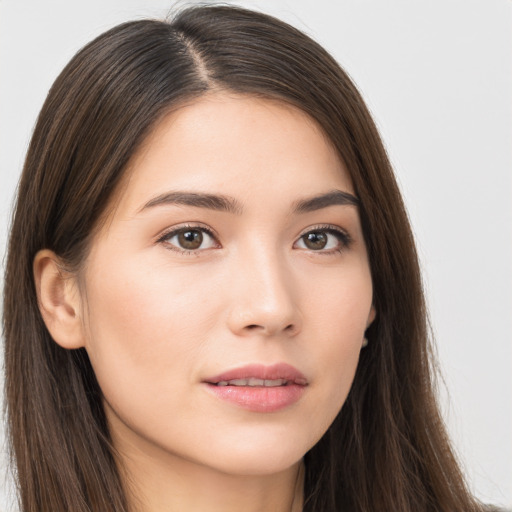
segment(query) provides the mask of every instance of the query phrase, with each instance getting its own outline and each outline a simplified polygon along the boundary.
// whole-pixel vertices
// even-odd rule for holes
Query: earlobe
[[[38,303],[41,314],[49,332],[56,343],[67,349],[76,349],[84,346],[84,341],[80,302],[80,296],[75,275],[64,270],[57,255],[52,251],[45,249],[38,252],[34,258],[33,271]]]

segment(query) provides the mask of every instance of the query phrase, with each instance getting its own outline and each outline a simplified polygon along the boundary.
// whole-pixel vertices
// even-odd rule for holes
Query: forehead
[[[343,162],[317,123],[309,116],[297,108],[279,101],[229,93],[207,94],[182,106],[160,120],[130,163],[125,184],[119,198],[124,207],[137,208],[154,194],[174,190],[182,190],[231,194],[243,202],[255,197],[271,199],[276,191],[283,201],[295,201],[299,196],[312,195],[334,188],[349,192],[353,190],[349,174]]]

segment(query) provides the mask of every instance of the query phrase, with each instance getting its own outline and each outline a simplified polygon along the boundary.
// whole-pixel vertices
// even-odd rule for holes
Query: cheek
[[[188,384],[194,375],[194,369],[207,342],[207,336],[215,321],[217,304],[207,298],[212,294],[197,293],[197,283],[191,280],[188,272],[175,272],[140,259],[124,260],[117,258],[116,264],[103,265],[101,269],[91,269],[87,292],[89,308],[86,320],[86,348],[101,388],[107,400],[112,402],[123,401],[126,396],[135,405],[137,396],[158,399],[154,391],[168,389],[170,382]]]
[[[146,348],[174,336],[179,341],[190,331],[196,332],[213,319],[215,306],[208,289],[209,283],[214,290],[215,284],[203,279],[197,271],[176,269],[164,264],[152,261],[145,261],[150,258],[139,257],[125,260],[118,259],[116,265],[104,266],[98,271],[91,271],[95,278],[89,280],[88,291],[88,302],[91,306],[88,315],[96,332],[90,336],[91,342],[99,335],[103,336],[109,332],[115,336],[108,336],[113,340],[117,339],[116,332],[124,333],[122,341],[123,346],[133,343],[141,348]]]
[[[336,353],[361,347],[362,340],[369,321],[372,304],[372,283],[370,273],[366,261],[362,260],[360,263],[346,266],[335,271],[317,275],[315,280],[312,280],[313,284],[304,283],[301,295],[306,298],[303,308],[307,318],[306,327],[315,332],[317,337],[323,340],[326,350]]]
[[[319,280],[314,288],[310,290],[307,312],[308,320],[305,324],[311,334],[305,337],[304,344],[311,340],[316,341],[308,348],[316,352],[318,373],[317,378],[318,385],[321,389],[318,395],[323,397],[316,405],[316,415],[325,418],[324,428],[327,429],[341,408],[350,390],[357,367],[362,344],[372,305],[372,287],[371,278],[366,261],[362,261],[360,265],[351,266],[348,272],[341,271],[323,282]]]

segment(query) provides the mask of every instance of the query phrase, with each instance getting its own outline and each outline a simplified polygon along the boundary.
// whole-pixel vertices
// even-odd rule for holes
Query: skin
[[[177,511],[289,511],[301,503],[299,469],[303,455],[320,439],[342,407],[352,383],[366,329],[374,317],[370,271],[357,206],[337,203],[307,212],[295,212],[296,202],[337,190],[354,194],[348,171],[315,122],[299,110],[278,102],[225,93],[208,94],[168,115],[156,127],[131,163],[108,220],[95,236],[80,278],[59,273],[57,256],[48,251],[40,251],[33,265],[43,316],[56,342],[67,348],[85,347],[104,395],[104,406],[134,509],[150,512]],[[203,379],[253,362],[267,365],[285,362],[300,370],[308,383],[299,401],[275,412],[255,412],[222,400],[207,390]],[[163,195],[173,192],[220,194],[236,201],[236,212],[162,201]],[[186,227],[202,234],[202,246],[186,251],[173,230]],[[322,249],[307,243],[304,234],[313,232],[328,244]]]

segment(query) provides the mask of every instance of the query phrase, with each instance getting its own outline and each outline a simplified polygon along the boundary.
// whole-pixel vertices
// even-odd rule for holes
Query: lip
[[[254,364],[230,370],[203,380],[206,389],[218,398],[242,408],[254,412],[266,413],[275,412],[286,408],[297,402],[303,394],[308,384],[306,377],[297,369],[287,363],[279,363],[270,366]],[[276,380],[280,379],[287,382],[283,385],[271,387],[261,386],[253,386],[217,385],[229,381],[252,378],[262,380]]]

